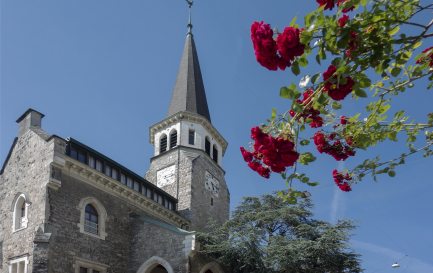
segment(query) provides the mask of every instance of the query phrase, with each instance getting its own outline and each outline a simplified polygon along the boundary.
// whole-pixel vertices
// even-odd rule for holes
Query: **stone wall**
[[[176,273],[184,273],[188,272],[188,255],[191,250],[190,245],[187,241],[190,235],[172,226],[166,226],[165,224],[147,217],[137,215],[131,219],[132,232],[131,243],[131,261],[128,273],[136,273],[139,268],[153,257],[158,257],[168,262]]]
[[[136,216],[145,217],[150,217],[139,209],[130,205],[124,200],[114,196],[88,184],[63,169],[61,187],[57,190],[49,190],[50,215],[49,220],[49,229],[52,234],[50,241],[49,263],[50,273],[74,273],[73,268],[76,258],[79,258],[103,264],[108,266],[107,273],[124,273],[128,272],[135,273],[144,262],[151,257],[156,256],[165,258],[177,272],[181,273],[185,272],[185,266],[187,262],[184,257],[184,236],[171,232],[165,228],[138,221]],[[79,202],[86,197],[94,197],[102,204],[107,212],[107,220],[105,225],[107,237],[103,240],[80,232],[78,225],[80,218]],[[176,227],[164,224],[175,229]]]
[[[191,204],[191,208],[192,230],[206,230],[209,225],[212,221],[217,225],[221,225],[229,219],[229,210],[230,198],[228,189],[225,180],[223,170],[216,165],[206,154],[201,154],[193,163],[192,173],[194,174],[192,184],[193,186],[191,192],[193,202]],[[212,174],[219,182],[219,194],[215,195],[205,188],[205,175],[206,171]]]
[[[158,170],[174,165],[176,166],[176,178],[174,183],[162,187],[162,189],[178,199],[178,209],[180,214],[191,221],[192,225],[188,230],[204,230],[209,223],[209,219],[213,219],[218,224],[222,224],[229,218],[229,208],[230,198],[227,186],[224,177],[224,172],[203,150],[180,146],[158,156],[152,158],[150,167],[145,178],[156,185],[156,174]],[[218,179],[220,186],[219,196],[213,196],[205,187],[205,171],[209,172]],[[211,205],[211,197],[214,201]]]
[[[62,176],[61,187],[57,190],[49,189],[49,196],[50,211],[49,224],[49,229],[52,234],[50,242],[49,265],[51,273],[73,273],[75,260],[79,258],[108,265],[108,273],[123,273],[127,265],[129,254],[129,236],[130,232],[129,221],[129,215],[132,211],[126,202],[89,185],[63,171]],[[80,232],[79,224],[80,222],[80,212],[79,205],[81,200],[88,197],[93,197],[99,201],[104,207],[107,212],[106,230],[107,237],[103,240]]]
[[[25,255],[29,255],[29,272],[32,272],[33,254],[33,242],[36,230],[44,225],[46,214],[45,206],[46,192],[46,186],[49,180],[50,172],[49,166],[53,159],[53,147],[56,140],[55,138],[48,139],[45,135],[41,135],[32,130],[26,130],[18,139],[5,168],[3,173],[0,177],[0,239],[3,243],[3,251],[2,272],[8,272],[8,261],[16,257]],[[30,204],[28,208],[28,223],[27,228],[12,233],[13,213],[12,208],[14,199],[18,193],[23,193],[28,197]]]

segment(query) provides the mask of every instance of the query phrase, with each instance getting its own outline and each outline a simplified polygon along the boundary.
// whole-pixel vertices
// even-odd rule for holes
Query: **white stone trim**
[[[75,262],[73,266],[74,268],[74,273],[80,273],[80,267],[84,267],[93,270],[91,271],[95,270],[99,271],[101,273],[106,273],[107,271],[108,265],[103,264],[101,263],[88,260],[77,257],[75,257]]]
[[[29,209],[30,203],[29,201],[28,203],[28,199],[24,193],[19,193],[21,194],[17,194],[14,200],[12,207],[13,208],[12,217],[13,221],[12,222],[12,232],[17,232],[27,228],[28,224]],[[21,206],[24,202],[25,206],[25,213],[24,211],[25,216],[19,219],[18,214],[21,210]],[[19,227],[17,221],[21,221],[21,225],[20,223]],[[17,208],[19,204],[20,208]]]
[[[80,232],[90,236],[104,240],[105,240],[107,234],[105,230],[107,218],[107,213],[104,207],[96,198],[92,197],[86,197],[81,200],[78,206],[78,208],[80,211],[80,222],[76,225],[80,228]],[[94,234],[92,233],[86,232],[84,227],[85,219],[85,209],[88,204],[89,204],[93,205],[98,213],[98,234]]]
[[[92,186],[109,194],[120,198],[126,201],[132,205],[153,216],[164,221],[172,224],[176,226],[190,225],[189,221],[182,217],[174,211],[168,209],[156,203],[150,199],[122,184],[116,180],[112,179],[80,162],[68,157],[65,164],[64,173]]]
[[[14,273],[18,272],[19,273],[21,271],[18,269],[20,269],[19,267],[22,262],[24,262],[24,270],[22,271],[21,272],[27,273],[28,271],[28,265],[29,261],[28,260],[28,256],[23,256],[25,257],[22,257],[15,259],[9,261],[9,273]],[[18,268],[16,272],[13,272],[12,269],[14,264],[17,264]]]
[[[153,269],[159,265],[163,266],[167,271],[169,273],[174,273],[174,271],[170,264],[165,260],[162,258],[157,256],[153,256],[140,266],[140,267],[137,272],[138,273],[150,273]]]
[[[200,272],[198,273],[204,273],[208,270],[210,270],[214,273],[224,273],[224,272],[219,264],[215,262],[211,262],[207,264],[200,270]]]
[[[191,252],[195,250],[196,250],[196,235],[194,234],[190,234],[192,235],[187,235],[185,236],[185,240],[183,241],[184,245],[184,254],[187,258]]]

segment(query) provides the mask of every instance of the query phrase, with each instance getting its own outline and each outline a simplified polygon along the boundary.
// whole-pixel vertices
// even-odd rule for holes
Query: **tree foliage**
[[[232,218],[221,227],[214,227],[207,233],[197,234],[201,247],[200,252],[215,258],[229,269],[233,273],[281,273],[286,272],[309,273],[331,272],[335,273],[344,272],[361,272],[357,254],[348,248],[349,232],[353,229],[353,225],[347,221],[340,221],[335,226],[326,222],[312,219],[311,206],[307,199],[297,204],[290,204],[284,201],[276,195],[265,195],[261,197],[248,197],[234,210]]]
[[[433,88],[433,46],[426,44],[433,35],[431,13],[433,4],[418,0],[317,0],[318,8],[305,16],[302,28],[295,17],[281,33],[264,22],[253,22],[251,29],[251,36],[257,61],[268,70],[284,70],[288,67],[294,76],[301,75],[304,69],[317,70],[317,74],[304,74],[300,82],[281,87],[279,96],[290,101],[291,107],[279,115],[274,109],[271,117],[266,124],[252,129],[252,149],[241,148],[242,155],[250,168],[268,179],[272,172],[280,174],[287,182],[289,189],[286,199],[293,203],[309,194],[296,189],[295,181],[314,187],[319,183],[310,180],[307,174],[300,172],[300,165],[309,165],[317,159],[319,154],[327,154],[339,161],[355,158],[358,151],[370,149],[383,142],[405,139],[408,147],[398,157],[382,159],[378,157],[363,159],[350,170],[330,170],[329,174],[342,191],[351,191],[353,185],[369,174],[375,179],[380,173],[395,177],[396,167],[405,163],[406,157],[420,152],[425,157],[433,155],[433,113],[425,109],[426,119],[419,121],[413,120],[404,109],[393,108],[393,101],[409,89],[415,89],[415,84],[419,85],[417,92]],[[344,106],[348,100],[354,100],[357,104],[365,105],[365,111],[354,114]]]

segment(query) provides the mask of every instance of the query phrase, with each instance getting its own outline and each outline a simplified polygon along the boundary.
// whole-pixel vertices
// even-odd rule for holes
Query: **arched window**
[[[213,149],[212,156],[213,160],[218,163],[218,150],[216,146],[217,145],[213,145]]]
[[[20,194],[16,196],[13,206],[13,232],[23,229],[27,228],[28,220],[28,208],[29,204],[26,198],[25,194]]]
[[[170,134],[170,149],[171,149],[177,146],[177,130],[173,130]]]
[[[80,228],[80,232],[100,239],[104,240],[107,235],[105,231],[106,222],[108,218],[107,219],[107,214],[105,209],[103,205],[96,199],[92,197],[88,197],[81,200],[78,207],[80,211],[80,221],[77,226]]]
[[[167,135],[163,134],[160,138],[160,153],[162,153],[166,151],[167,149]]]
[[[99,218],[97,210],[95,209],[93,205],[89,204],[88,204],[85,209],[85,216],[84,231],[94,234],[98,235],[98,226],[99,222],[98,218]]]
[[[208,137],[206,137],[205,140],[205,151],[210,157],[210,153],[211,147],[210,141]]]

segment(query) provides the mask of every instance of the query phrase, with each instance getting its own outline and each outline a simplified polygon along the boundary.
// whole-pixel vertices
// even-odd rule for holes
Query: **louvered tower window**
[[[167,149],[167,136],[164,134],[163,134],[160,139],[160,153],[162,153],[166,151]]]
[[[188,142],[190,145],[194,145],[195,143],[195,131],[191,129],[189,131],[189,135]]]
[[[175,130],[171,132],[170,137],[170,149],[171,149],[177,146],[177,131]]]
[[[212,156],[213,160],[218,163],[218,150],[216,146],[217,145],[213,145],[213,149]]]
[[[210,142],[207,136],[205,139],[205,151],[210,157],[211,146]]]

